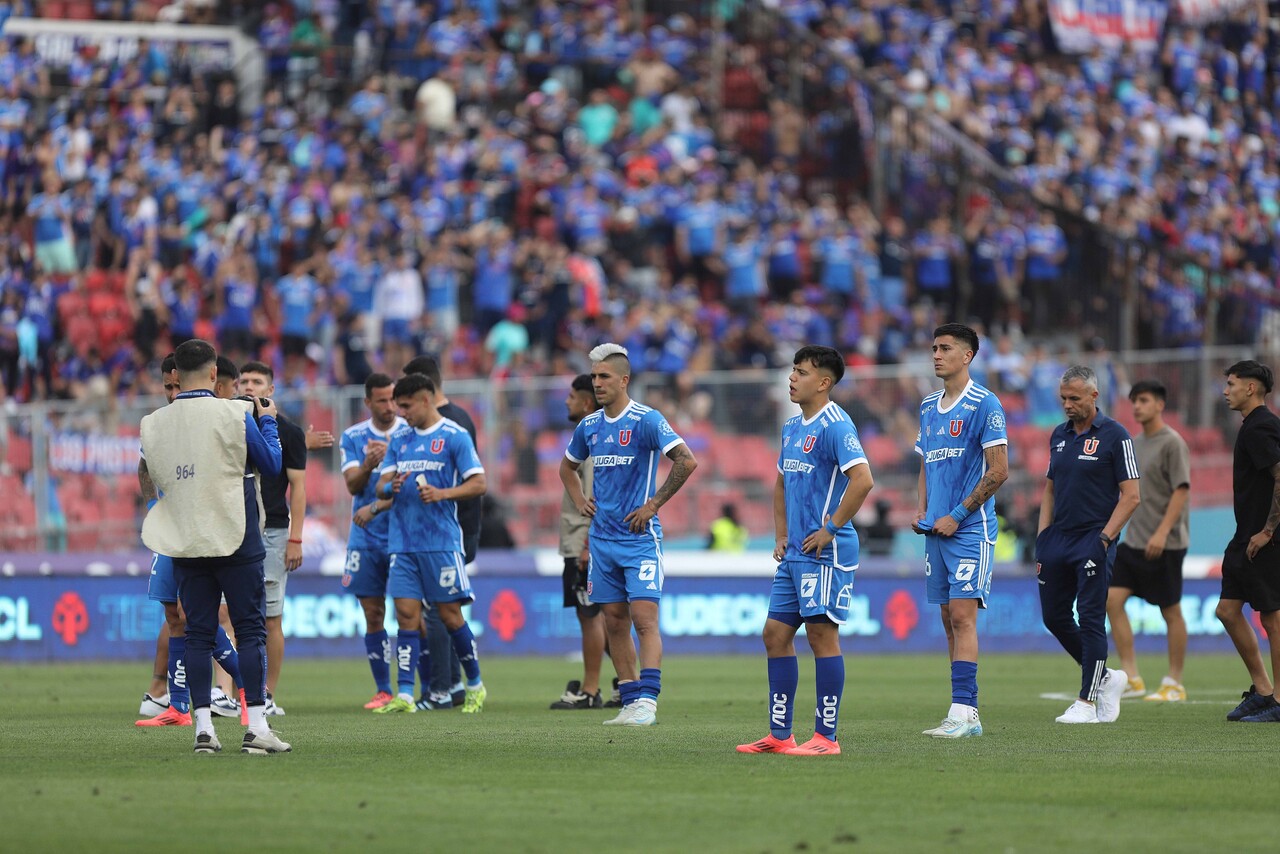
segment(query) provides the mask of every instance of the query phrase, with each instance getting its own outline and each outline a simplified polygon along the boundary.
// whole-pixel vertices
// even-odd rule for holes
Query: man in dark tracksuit
[[[1106,602],[1119,534],[1140,502],[1138,483],[1139,473],[1130,435],[1120,424],[1097,410],[1097,376],[1091,368],[1074,365],[1063,374],[1059,395],[1068,421],[1056,427],[1050,439],[1050,462],[1040,511],[1036,553],[1037,569],[1044,624],[1082,668],[1080,697],[1056,720],[1060,723],[1110,723],[1118,717],[1120,697],[1128,680],[1123,671],[1107,669]],[[1073,614],[1073,605],[1080,616],[1078,625]]]

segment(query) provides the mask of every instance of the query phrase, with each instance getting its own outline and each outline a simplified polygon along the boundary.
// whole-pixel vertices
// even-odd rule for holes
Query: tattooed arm
[[[145,459],[140,459],[137,472],[138,481],[144,502],[148,503],[154,500],[158,499],[158,491],[150,476],[146,461]]]
[[[697,467],[698,463],[686,444],[681,443],[670,449],[666,456],[673,462],[667,477],[655,495],[638,508],[627,515],[624,520],[633,532],[638,533],[644,530],[649,521],[656,515],[660,507],[668,501],[683,485]]]
[[[1271,542],[1276,530],[1280,525],[1280,462],[1269,469],[1273,479],[1273,493],[1269,513],[1263,530],[1252,536],[1246,548],[1246,555],[1250,560],[1263,548]]]
[[[988,499],[992,497],[1008,477],[1008,445],[996,445],[984,449],[986,471],[973,490],[960,504],[966,512],[972,512],[983,506]],[[959,523],[953,515],[946,515],[935,521],[933,532],[945,536],[950,536],[958,529]]]

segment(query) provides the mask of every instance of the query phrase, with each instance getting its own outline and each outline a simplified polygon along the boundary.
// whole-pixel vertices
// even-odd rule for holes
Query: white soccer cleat
[[[620,725],[634,727],[651,726],[657,724],[656,715],[657,704],[655,700],[647,699],[640,699],[634,705],[634,710],[629,719],[622,721]]]
[[[236,718],[240,717],[240,706],[238,700],[229,696],[219,688],[213,688],[210,707],[212,714],[224,717]]]
[[[623,707],[615,718],[609,719],[602,722],[605,725],[611,726],[618,725],[627,725],[629,721],[634,714],[638,706],[638,702],[634,702]]]
[[[273,699],[273,698],[268,695],[265,702],[264,715],[269,716],[283,716],[286,714],[282,707],[278,706]]]
[[[272,731],[262,734],[249,729],[245,734],[242,743],[241,752],[245,754],[261,755],[291,752],[291,745],[281,740],[276,732]]]
[[[1128,683],[1128,676],[1123,670],[1113,669],[1108,669],[1097,692],[1096,705],[1096,714],[1099,723],[1110,723],[1118,719],[1120,712],[1121,698],[1127,687]]]
[[[139,715],[143,716],[152,717],[156,716],[169,709],[168,695],[166,694],[158,698],[154,697],[148,693],[144,693],[144,696],[140,706]]]
[[[1095,724],[1099,722],[1095,706],[1084,701],[1077,699],[1064,713],[1055,719],[1057,723],[1072,724]]]
[[[976,708],[964,716],[954,716],[950,713],[939,726],[923,733],[935,738],[955,739],[969,737],[977,737],[983,735],[983,730]]]

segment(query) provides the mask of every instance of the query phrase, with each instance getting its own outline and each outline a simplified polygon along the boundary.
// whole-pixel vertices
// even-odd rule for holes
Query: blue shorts
[[[838,625],[847,623],[856,568],[841,569],[812,562],[791,560],[781,562],[776,571],[770,592],[769,615],[798,615],[802,620],[825,616]]]
[[[986,540],[980,530],[975,528],[958,532],[950,537],[926,535],[926,549],[925,570],[928,603],[945,604],[954,599],[977,599],[981,608],[985,608],[990,592],[994,545]]]
[[[172,558],[154,553],[148,585],[148,600],[166,603],[175,603],[179,600],[177,580],[175,576]]]
[[[388,319],[383,321],[382,336],[384,342],[392,343],[409,344],[413,343],[414,336],[408,320],[398,319]]]
[[[640,539],[624,541],[607,541],[592,539],[589,544],[590,563],[586,593],[593,604],[604,604],[641,600],[660,601],[665,577],[660,543],[655,539]]]
[[[429,603],[450,602],[469,602],[473,600],[472,591],[461,553],[449,551],[426,551],[394,554],[390,556],[387,586],[387,593],[394,599],[404,598],[424,600]]]
[[[388,555],[383,551],[375,549],[348,549],[341,585],[350,593],[360,598],[385,598],[387,591],[389,560]]]

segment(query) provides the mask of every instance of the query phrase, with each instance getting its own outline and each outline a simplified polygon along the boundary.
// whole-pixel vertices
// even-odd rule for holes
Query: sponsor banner
[[[1188,25],[1199,26],[1212,22],[1224,20],[1239,10],[1255,6],[1254,0],[1176,0],[1175,4],[1180,22]]]
[[[150,661],[163,616],[162,606],[147,599],[144,578],[43,576],[6,579],[0,582],[0,662],[113,659]],[[677,654],[760,654],[760,635],[768,610],[769,581],[757,577],[684,578],[668,583],[660,608],[665,651]],[[483,655],[565,655],[581,649],[575,610],[565,608],[559,579],[526,575],[486,575],[475,584],[479,598],[468,610]],[[937,607],[926,603],[923,579],[859,579],[855,586],[848,623],[841,628],[846,653],[941,652],[946,648]],[[364,621],[358,600],[343,591],[339,578],[293,576],[284,605],[283,625],[291,656],[362,658]],[[984,652],[1061,652],[1057,642],[1042,628],[1036,581],[1028,578],[999,582],[978,622]],[[1187,580],[1182,603],[1193,651],[1227,652],[1233,647],[1214,615],[1220,585],[1214,581]],[[1157,607],[1132,599],[1128,605],[1139,652],[1164,655],[1164,625]]]
[[[25,36],[31,39],[37,53],[44,63],[57,67],[66,67],[73,57],[89,45],[96,49],[96,63],[109,65],[114,62],[126,63],[136,58],[143,39],[161,49],[170,58],[174,57],[177,45],[184,45],[186,63],[201,69],[231,69],[243,48],[241,44],[246,39],[233,27],[160,24],[139,24],[123,22],[101,22],[65,21],[53,19],[11,17],[4,22],[2,30],[5,36]]]
[[[1136,52],[1148,54],[1157,51],[1167,12],[1167,5],[1160,0],[1049,0],[1049,17],[1059,48],[1067,53],[1086,53],[1099,45],[1109,50],[1116,50],[1127,45]]]
[[[48,449],[49,469],[56,474],[91,474],[109,476],[135,473],[139,467],[140,439],[136,436],[115,436],[69,432],[57,432],[50,435]]]

